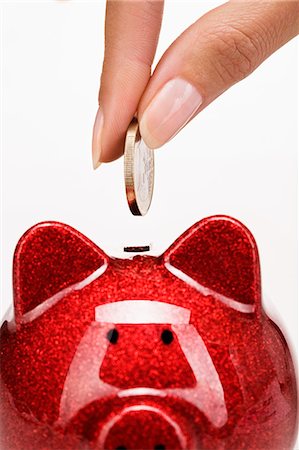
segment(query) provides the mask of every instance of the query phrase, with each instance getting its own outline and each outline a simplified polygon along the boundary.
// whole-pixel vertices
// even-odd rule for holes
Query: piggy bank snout
[[[191,448],[184,431],[177,421],[162,410],[156,407],[145,405],[137,405],[124,408],[122,412],[108,421],[101,431],[98,449],[113,450],[138,449],[143,448],[155,450],[182,450],[187,448]]]

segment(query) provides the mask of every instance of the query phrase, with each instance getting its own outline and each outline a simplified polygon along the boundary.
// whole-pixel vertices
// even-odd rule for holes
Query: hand
[[[199,19],[180,35],[165,52],[151,77],[151,67],[155,53],[163,15],[163,1],[108,0],[106,11],[105,38],[105,53],[99,97],[99,108],[94,126],[93,143],[93,163],[95,168],[102,162],[108,162],[116,159],[123,154],[125,133],[132,118],[137,113],[142,137],[150,148],[158,148],[169,140],[203,109],[232,85],[246,77],[276,50],[298,34],[299,28],[299,1],[257,1],[230,1],[211,11]]]

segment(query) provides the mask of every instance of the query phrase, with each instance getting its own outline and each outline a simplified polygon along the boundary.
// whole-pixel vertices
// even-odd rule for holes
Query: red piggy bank
[[[264,313],[261,304],[260,270],[257,247],[251,234],[240,222],[228,217],[216,216],[199,221],[184,234],[160,257],[139,255],[126,259],[111,258],[80,233],[66,225],[54,222],[42,223],[31,228],[20,240],[14,257],[14,317],[4,321],[1,330],[1,450],[147,449],[154,450],[188,449],[271,450],[292,449],[296,432],[296,384],[292,360],[285,340],[280,330]]]

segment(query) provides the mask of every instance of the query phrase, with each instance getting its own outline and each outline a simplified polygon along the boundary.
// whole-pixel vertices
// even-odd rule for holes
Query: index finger
[[[93,135],[93,164],[95,169],[102,162],[107,162],[117,159],[123,152],[125,134],[129,124],[137,110],[138,104],[151,75],[151,68],[157,45],[161,25],[163,10],[163,0],[137,1],[131,0],[108,0],[106,7],[105,38],[105,52],[99,97],[99,108],[96,118]]]

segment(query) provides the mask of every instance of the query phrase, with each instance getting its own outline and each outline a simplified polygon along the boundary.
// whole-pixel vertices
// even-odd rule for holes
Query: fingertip
[[[95,162],[94,160],[93,163],[93,169],[96,170],[102,163],[99,161]]]
[[[139,124],[140,135],[147,146],[151,149],[156,149],[160,147],[164,143],[159,142],[151,132],[150,128],[148,127],[148,123],[146,115],[146,113],[144,113],[141,118]]]
[[[199,109],[203,102],[203,97],[195,86],[184,78],[180,77],[175,77],[167,81],[154,97],[143,113],[140,122],[140,128],[141,136],[149,148],[159,148],[174,137],[189,121]]]
[[[104,122],[103,113],[101,107],[99,107],[99,108],[96,115],[93,129],[92,146],[92,157],[93,167],[95,171],[100,165],[101,163],[102,137],[102,134]]]
[[[124,148],[125,136],[121,133],[112,132],[108,127],[104,130],[102,142],[101,163],[109,163],[114,161],[118,159],[122,156],[124,152]]]

